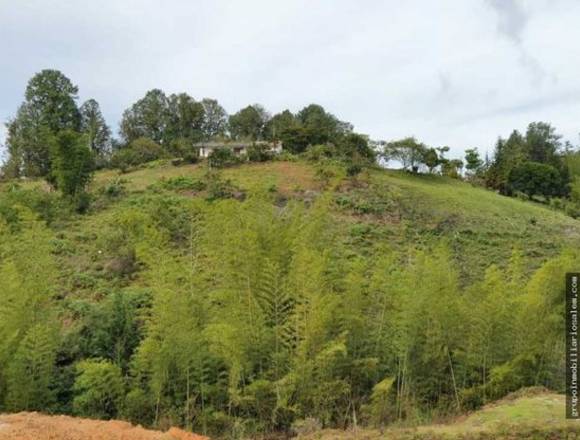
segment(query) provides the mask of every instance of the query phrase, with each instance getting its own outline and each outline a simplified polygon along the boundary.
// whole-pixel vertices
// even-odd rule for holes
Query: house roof
[[[194,144],[194,147],[201,147],[210,149],[221,148],[245,148],[249,147],[253,145],[274,145],[276,144],[264,141],[242,141],[226,142],[210,141],[205,142],[199,142]]]

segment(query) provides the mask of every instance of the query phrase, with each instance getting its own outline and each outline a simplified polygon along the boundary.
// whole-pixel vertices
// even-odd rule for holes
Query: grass
[[[306,200],[326,192],[334,198],[333,214],[340,226],[338,237],[351,252],[377,256],[388,250],[403,251],[414,246],[431,246],[443,241],[449,244],[464,281],[479,279],[490,264],[505,265],[515,248],[522,252],[527,269],[531,271],[544,261],[566,247],[580,246],[580,222],[539,204],[505,197],[461,181],[435,176],[412,175],[398,171],[374,169],[353,179],[347,179],[342,171],[336,170],[335,177],[324,183],[317,176],[317,164],[283,161],[241,165],[223,170],[223,176],[248,193],[263,192],[276,193],[283,198]],[[115,236],[115,219],[129,213],[137,219],[145,211],[159,213],[159,227],[166,227],[173,218],[163,215],[167,207],[159,202],[180,203],[178,214],[187,211],[198,195],[189,191],[149,189],[163,180],[179,177],[201,179],[206,171],[204,164],[176,166],[165,163],[154,163],[125,174],[112,170],[98,171],[91,188],[97,200],[87,215],[74,215],[51,226],[56,231],[55,250],[63,271],[64,298],[72,302],[97,301],[109,291],[121,287],[140,288],[139,278],[109,279],[106,268],[116,253],[107,251],[108,239]],[[373,439],[516,438],[562,438],[570,430],[580,433],[578,425],[564,421],[563,396],[543,393],[500,402],[457,420],[453,424],[403,429],[391,429],[383,432],[368,430],[352,432],[322,431],[307,439]],[[97,190],[120,178],[125,182],[125,193],[106,200]],[[20,183],[24,188],[47,188],[40,180]]]
[[[383,430],[366,430],[348,431],[328,430],[298,437],[305,440],[330,440],[365,439],[369,440],[390,439],[396,440],[491,439],[518,439],[522,438],[537,439],[557,439],[566,438],[565,435],[580,435],[580,421],[565,419],[565,399],[563,395],[544,392],[534,395],[514,398],[509,397],[486,407],[467,416],[461,417],[451,423],[443,425],[431,425],[412,428],[395,428]]]
[[[504,265],[514,249],[520,251],[528,262],[531,271],[548,257],[555,255],[563,248],[572,247],[580,243],[580,222],[540,204],[502,196],[491,191],[452,179],[435,176],[414,176],[399,171],[376,171],[371,175],[383,192],[393,194],[404,225],[404,242],[429,243],[445,238],[458,256],[457,263],[464,273],[479,272],[491,264]]]
[[[248,190],[261,190],[276,186],[279,190],[289,192],[297,188],[309,189],[315,187],[314,174],[312,169],[299,163],[291,162],[265,162],[234,167],[223,170],[224,177],[231,179],[236,184]],[[188,177],[201,178],[206,171],[205,164],[184,165],[177,167],[164,162],[156,164],[154,163],[129,173],[121,174],[116,170],[106,170],[96,173],[94,187],[96,188],[116,179],[122,178],[127,181],[127,188],[131,191],[144,191],[152,184],[164,179],[180,177]]]
[[[539,204],[506,197],[464,182],[438,176],[414,175],[399,171],[375,169],[352,180],[345,177],[343,171],[335,169],[335,177],[324,183],[317,176],[317,166],[301,161],[293,162],[275,161],[249,164],[223,169],[223,176],[249,195],[256,192],[277,193],[280,199],[313,199],[324,191],[331,192],[336,202],[334,210],[335,218],[342,224],[340,240],[355,254],[377,255],[389,250],[405,251],[411,247],[431,246],[443,241],[448,243],[464,281],[479,279],[490,264],[505,265],[514,250],[522,252],[527,270],[532,271],[548,258],[557,254],[564,248],[580,245],[580,222]],[[92,211],[89,215],[75,218],[68,224],[61,225],[63,233],[69,238],[74,230],[80,236],[99,230],[98,223],[107,223],[103,216],[120,208],[125,200],[152,193],[147,189],[165,179],[180,177],[201,179],[206,172],[205,164],[174,166],[166,161],[147,164],[142,168],[123,174],[115,170],[98,171],[91,188],[94,192],[111,182],[122,179],[126,188],[126,195]],[[190,198],[197,194],[176,191],[166,192],[168,196]],[[47,186],[40,181],[27,181],[20,185],[30,188]]]

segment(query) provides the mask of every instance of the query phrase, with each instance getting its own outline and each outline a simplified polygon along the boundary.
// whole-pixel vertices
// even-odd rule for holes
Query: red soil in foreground
[[[19,414],[0,415],[0,440],[210,440],[205,437],[173,428],[166,432],[147,430],[139,426],[134,426],[127,422],[119,421],[104,421],[76,418],[65,416],[49,416],[37,413],[17,413]]]

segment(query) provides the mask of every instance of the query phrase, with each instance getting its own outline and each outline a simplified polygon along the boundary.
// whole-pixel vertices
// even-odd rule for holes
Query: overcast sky
[[[388,140],[413,135],[433,146],[449,145],[456,156],[471,146],[490,151],[498,135],[507,136],[514,127],[523,130],[529,121],[550,120],[566,138],[577,144],[580,120],[580,0],[411,0],[405,1],[275,0],[0,0],[0,120],[5,121],[16,112],[29,77],[43,68],[61,69],[79,88],[79,101],[95,97],[100,103],[108,122],[116,132],[122,111],[151,88],[161,88],[167,93],[184,91],[199,99],[215,96],[231,114],[249,103],[261,103],[272,113],[288,108],[295,112],[308,103],[318,102],[341,119],[352,122],[357,131]]]

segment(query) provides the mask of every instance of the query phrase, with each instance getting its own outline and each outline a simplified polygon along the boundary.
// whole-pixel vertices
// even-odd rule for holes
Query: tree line
[[[334,144],[338,155],[372,161],[374,154],[367,137],[353,132],[352,124],[340,120],[317,104],[311,104],[295,114],[287,110],[272,116],[259,104],[250,105],[229,116],[216,99],[205,98],[199,101],[185,93],[167,95],[160,89],[151,90],[124,112],[120,123],[118,139],[114,137],[103,116],[98,102],[92,98],[78,107],[77,102],[78,87],[60,71],[44,70],[34,76],[27,85],[24,102],[20,106],[14,118],[7,123],[8,133],[7,141],[8,159],[1,170],[4,177],[43,177],[53,186],[72,196],[84,190],[95,167],[112,166],[121,168],[165,157],[181,157],[194,162],[198,153],[195,144],[202,141],[214,140],[281,141],[286,151],[297,154],[303,152],[311,145]]]
[[[569,142],[563,143],[553,126],[545,122],[532,122],[528,126],[524,135],[515,129],[507,139],[499,138],[496,144],[491,159],[487,156],[483,159],[476,148],[466,149],[464,160],[444,157],[449,151],[449,147],[430,147],[412,137],[390,142],[380,142],[380,157],[387,162],[395,160],[399,162],[405,170],[417,173],[423,170],[431,174],[436,173],[456,178],[464,177],[474,183],[497,191],[501,194],[510,196],[521,194],[530,199],[540,197],[548,201],[553,198],[569,198],[573,184],[577,184],[571,175],[570,163],[579,152]]]
[[[1,169],[4,177],[41,177],[68,196],[81,199],[95,168],[109,166],[125,170],[145,162],[161,158],[178,157],[189,163],[198,160],[197,143],[210,140],[281,141],[287,153],[296,154],[310,152],[313,157],[325,158],[332,157],[346,161],[354,172],[366,165],[395,161],[411,172],[425,171],[468,180],[510,196],[521,194],[528,198],[551,203],[575,216],[580,214],[580,186],[570,169],[578,153],[568,142],[563,143],[553,126],[545,122],[530,123],[524,134],[514,130],[507,139],[499,138],[491,157],[482,158],[476,148],[466,149],[464,160],[448,158],[449,146],[431,147],[411,137],[393,141],[371,141],[367,136],[354,132],[352,124],[342,121],[319,105],[311,104],[296,113],[287,110],[271,116],[260,104],[250,105],[229,116],[216,99],[205,98],[199,101],[185,93],[166,95],[162,90],[153,89],[124,111],[119,129],[119,138],[115,138],[105,121],[97,101],[90,99],[81,105],[77,105],[78,88],[61,71],[45,70],[32,77],[26,89],[25,99],[8,125],[8,160]],[[216,162],[228,162],[227,151],[223,151]],[[261,160],[269,156],[258,150],[254,156]]]

